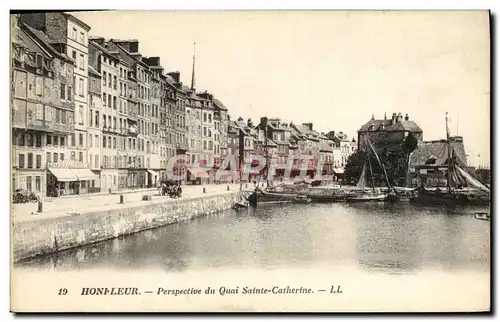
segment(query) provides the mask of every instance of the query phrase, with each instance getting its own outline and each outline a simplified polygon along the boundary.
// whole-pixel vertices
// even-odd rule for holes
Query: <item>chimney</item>
[[[371,120],[375,120],[374,113],[372,113],[372,115]]]
[[[384,114],[384,120],[387,120],[386,111]]]
[[[105,38],[103,37],[91,37],[90,40],[95,43],[96,43],[102,47],[106,47],[105,40]]]
[[[111,41],[119,45],[124,48],[127,52],[132,53],[139,53],[139,41],[135,39],[129,40],[118,40],[112,39]]]
[[[143,56],[142,61],[149,66],[154,67],[159,67],[160,65],[160,57],[144,57]]]
[[[303,123],[301,124],[309,129],[309,131],[311,131],[313,130],[313,123]]]
[[[409,117],[407,112],[405,116],[405,121],[409,121]]]
[[[170,72],[166,74],[173,78],[176,83],[179,83],[180,81],[180,72],[178,71],[174,71],[176,72]]]
[[[397,116],[396,115],[398,114],[394,113],[392,115],[391,123],[392,125],[396,124],[396,123],[397,119],[396,121]]]
[[[251,119],[249,118],[247,121],[247,126],[249,127],[253,127],[253,123]]]
[[[399,112],[396,118],[396,123],[400,122],[402,119],[402,114]]]
[[[267,126],[268,118],[266,117],[261,117],[260,122],[260,129],[263,130],[266,128],[267,128]]]

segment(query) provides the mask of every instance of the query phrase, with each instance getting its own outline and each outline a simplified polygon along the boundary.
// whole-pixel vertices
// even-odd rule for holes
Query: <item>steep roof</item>
[[[51,53],[59,58],[65,60],[69,62],[74,63],[74,60],[68,56],[64,54],[59,52],[52,46],[53,40],[49,38],[46,34],[41,31],[34,28],[24,23],[20,22],[19,23],[20,29],[28,33],[42,44],[46,49],[51,51]]]
[[[393,124],[391,119],[387,119],[381,120],[372,119],[361,127],[357,132],[369,132],[384,131],[384,130],[389,132],[394,131],[402,131],[419,132],[423,132],[420,128],[414,121],[408,120],[399,120],[397,123]]]
[[[213,98],[213,102],[219,109],[227,111],[228,110],[223,103],[219,100],[215,98]]]
[[[436,158],[435,164],[440,165],[446,164],[448,159],[448,153],[447,144],[446,140],[439,140],[435,141],[429,141],[420,143],[416,150],[411,154],[410,162],[413,166],[418,165],[423,165],[432,157]],[[467,163],[464,145],[462,140],[456,140],[451,137],[451,144],[452,150],[458,158],[461,163],[466,164]]]
[[[328,144],[329,143],[325,141],[321,141],[320,144],[320,151],[325,152],[333,152],[333,151],[332,147]]]

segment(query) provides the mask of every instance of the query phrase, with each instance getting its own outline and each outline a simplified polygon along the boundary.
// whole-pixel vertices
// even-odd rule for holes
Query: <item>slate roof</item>
[[[59,58],[74,63],[74,60],[68,56],[55,50],[51,45],[54,41],[48,37],[45,33],[30,26],[21,22],[20,23],[20,27],[24,28],[52,52],[51,54],[53,54]]]
[[[320,144],[320,151],[325,152],[333,152],[333,150],[331,146],[325,141],[321,141]]]
[[[447,163],[448,157],[447,145],[446,140],[440,140],[436,141],[429,141],[420,143],[416,150],[412,154],[410,159],[411,165],[424,165],[433,155],[436,159],[435,165],[442,165]],[[452,149],[457,157],[462,164],[467,164],[466,155],[464,146],[463,141],[459,141],[451,139],[451,145]]]
[[[422,132],[421,128],[413,121],[409,120],[401,120],[397,123],[392,126],[392,119],[386,119],[382,120],[371,120],[362,126],[357,132],[365,132],[388,131],[388,132],[395,131],[401,131],[418,132]]]
[[[215,98],[213,98],[213,102],[219,109],[227,111],[228,110],[223,103],[219,100]]]

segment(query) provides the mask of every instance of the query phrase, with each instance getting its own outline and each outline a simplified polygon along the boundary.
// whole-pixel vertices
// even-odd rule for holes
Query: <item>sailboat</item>
[[[295,201],[299,198],[303,197],[303,195],[296,192],[292,192],[278,191],[277,187],[273,186],[270,180],[266,179],[267,183],[266,187],[263,189],[261,189],[258,184],[255,190],[255,195],[259,203],[273,204],[276,203],[290,203]],[[266,167],[266,171],[265,175],[268,179],[269,163],[270,165],[269,158],[268,144],[267,131],[267,118],[266,120],[266,124],[264,128],[264,139],[265,151]]]
[[[468,204],[489,205],[490,201],[490,189],[464,170],[465,166],[457,157],[451,145],[448,127],[448,118],[446,115],[447,150],[447,185],[446,190],[438,189],[431,189],[421,186],[418,192],[418,196],[415,201],[428,204],[450,204],[457,205],[462,204],[466,205]]]
[[[369,153],[367,153],[360,177],[356,186],[356,190],[354,190],[346,196],[346,201],[351,202],[358,202],[381,201],[385,201],[387,197],[387,193],[383,193],[380,188],[375,187],[373,175],[373,171],[369,157]],[[384,172],[385,177],[388,183],[386,172],[384,168],[380,161],[376,152],[371,143],[367,138],[366,141],[369,145],[370,149],[376,157]],[[367,165],[368,164],[370,172],[372,184],[372,189],[367,189],[366,171]]]
[[[388,200],[394,202],[410,202],[411,198],[415,196],[417,188],[411,188],[411,171],[410,167],[411,153],[408,155],[406,167],[405,184],[404,186],[393,186],[388,196]]]

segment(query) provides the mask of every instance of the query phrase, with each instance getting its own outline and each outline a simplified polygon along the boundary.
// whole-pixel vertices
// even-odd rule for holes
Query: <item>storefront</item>
[[[129,169],[128,172],[127,183],[127,187],[130,188],[142,188],[146,187],[147,179],[147,171],[144,169]]]
[[[159,172],[157,171],[148,169],[147,172],[147,180],[146,184],[148,188],[152,188],[158,186],[159,178]]]
[[[95,180],[99,179],[89,168],[73,168],[55,167],[55,164],[54,164],[47,167],[47,196],[53,196],[74,195],[87,194],[95,184]]]

